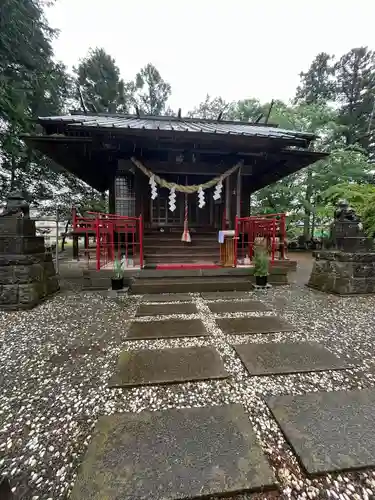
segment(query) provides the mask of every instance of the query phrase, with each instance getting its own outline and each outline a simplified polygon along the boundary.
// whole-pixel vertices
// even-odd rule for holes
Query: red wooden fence
[[[278,214],[270,214],[246,217],[236,217],[235,222],[235,266],[239,260],[243,260],[247,257],[251,260],[253,256],[256,240],[261,238],[266,240],[267,247],[271,254],[271,263],[274,263],[276,251],[279,250],[279,259],[285,259],[286,229],[286,214],[280,213]]]
[[[96,269],[99,270],[110,263],[117,259],[122,261],[124,267],[134,267],[138,264],[141,269],[143,266],[143,223],[142,216],[138,217],[131,217],[95,212],[88,212],[86,217],[77,216],[76,210],[73,208],[72,215],[73,234],[82,235],[85,237],[85,248],[88,249],[88,241],[89,237],[95,237],[96,245]]]

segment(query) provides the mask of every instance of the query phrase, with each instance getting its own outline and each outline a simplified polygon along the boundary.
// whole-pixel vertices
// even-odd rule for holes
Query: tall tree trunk
[[[310,237],[310,226],[311,212],[309,208],[307,206],[311,204],[312,192],[313,188],[312,183],[312,171],[309,167],[307,170],[306,186],[305,199],[306,203],[304,221],[304,229],[303,233],[304,235],[305,241],[308,241]]]
[[[311,238],[313,239],[315,235],[316,218],[315,212],[312,213],[311,231]]]
[[[11,159],[11,171],[10,186],[9,191],[11,192],[14,190],[16,182],[16,166],[15,157],[13,153],[12,152]]]
[[[63,252],[65,248],[66,238],[66,236],[68,231],[69,225],[71,221],[72,220],[68,219],[66,224],[65,227],[64,233],[62,237],[61,244],[61,250],[59,251]]]

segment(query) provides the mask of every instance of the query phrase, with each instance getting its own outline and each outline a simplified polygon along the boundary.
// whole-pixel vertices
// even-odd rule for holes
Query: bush
[[[253,262],[254,260],[254,276],[262,277],[264,276],[268,276],[269,274],[269,261],[267,253],[261,248],[260,249],[259,247],[255,249],[254,257]]]

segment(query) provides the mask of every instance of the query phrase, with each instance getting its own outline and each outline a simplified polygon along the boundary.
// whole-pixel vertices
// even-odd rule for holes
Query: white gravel
[[[365,471],[347,474],[328,474],[312,481],[305,476],[263,401],[263,396],[374,387],[375,381],[373,365],[375,334],[375,297],[336,298],[293,286],[255,292],[252,296],[273,307],[272,312],[213,315],[204,300],[194,293],[198,314],[170,316],[174,318],[200,318],[210,333],[210,337],[158,340],[124,341],[130,320],[143,322],[160,320],[166,317],[133,318],[141,296],[112,299],[101,293],[82,293],[74,291],[59,295],[32,311],[16,313],[0,313],[0,338],[2,345],[0,368],[0,473],[7,475],[17,494],[26,499],[43,500],[67,498],[98,416],[119,411],[138,411],[238,403],[244,404],[268,459],[276,472],[283,498],[298,498],[369,499],[375,496],[375,471]],[[183,347],[216,345],[232,378],[222,381],[194,382],[169,386],[155,386],[125,390],[107,388],[107,383],[114,370],[118,355],[124,349]],[[286,340],[311,340],[318,341],[340,356],[345,356],[360,362],[358,368],[351,370],[264,377],[249,377],[230,343],[280,341]],[[295,333],[226,336],[216,325],[215,318],[279,314],[298,328]],[[232,498],[253,498],[250,494]],[[264,498],[277,498],[268,494]]]

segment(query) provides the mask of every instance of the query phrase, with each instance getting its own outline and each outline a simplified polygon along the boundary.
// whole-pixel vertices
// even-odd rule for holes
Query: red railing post
[[[248,244],[249,248],[249,258],[252,262],[253,258],[253,254],[254,244],[256,236],[256,229],[255,224],[253,219],[250,219],[249,222],[249,240]]]
[[[274,264],[275,255],[276,237],[276,219],[272,219],[272,242],[271,259],[271,263]]]
[[[100,271],[101,265],[100,259],[101,257],[101,250],[100,245],[101,247],[100,236],[101,236],[100,231],[100,219],[97,215],[95,224],[96,228],[96,269]]]
[[[140,266],[141,270],[143,267],[143,219],[141,214],[139,217],[139,248],[140,256],[139,258],[140,262]]]
[[[285,252],[286,232],[286,215],[284,214],[282,214],[280,224],[280,240],[281,238],[280,245],[281,249],[280,254],[281,259],[284,260],[285,258]]]
[[[237,267],[237,260],[238,242],[238,217],[236,214],[235,219],[235,226],[234,245],[234,267]]]

